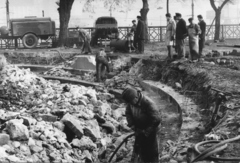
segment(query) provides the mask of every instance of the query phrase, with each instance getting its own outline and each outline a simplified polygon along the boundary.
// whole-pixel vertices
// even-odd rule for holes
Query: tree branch
[[[220,7],[220,10],[229,2],[232,0],[225,0]]]
[[[216,12],[217,8],[215,4],[215,1],[214,0],[210,0],[210,3],[212,7]]]

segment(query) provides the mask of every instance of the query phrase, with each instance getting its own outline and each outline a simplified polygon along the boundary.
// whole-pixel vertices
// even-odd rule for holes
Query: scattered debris
[[[125,106],[121,103],[105,90],[97,91],[92,88],[81,86],[66,84],[62,84],[58,81],[47,81],[26,69],[20,69],[16,66],[8,65],[3,68],[1,75],[1,95],[0,102],[1,106],[0,113],[0,121],[4,122],[1,126],[1,131],[0,138],[2,147],[0,147],[1,155],[1,161],[5,162],[8,160],[15,162],[97,162],[99,158],[100,151],[106,153],[100,157],[103,160],[109,159],[110,154],[115,150],[112,145],[117,138],[123,134],[126,134],[132,131],[120,129],[120,120],[126,120],[121,108]],[[115,159],[122,159],[128,154],[132,152],[130,147],[127,152],[121,151]],[[51,76],[55,73],[63,74],[63,76],[68,74],[59,69],[50,70]],[[114,110],[110,107],[115,105]]]

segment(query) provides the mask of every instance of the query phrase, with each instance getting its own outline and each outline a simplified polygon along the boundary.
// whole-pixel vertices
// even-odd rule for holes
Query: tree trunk
[[[215,25],[215,31],[214,40],[219,40],[220,39],[220,35],[221,21],[221,10],[219,9],[215,11],[216,16]]]
[[[167,0],[167,13],[169,13],[169,0]]]
[[[148,26],[147,15],[149,11],[149,7],[148,0],[142,0],[143,4],[143,8],[140,10],[141,16],[145,24],[145,40],[147,43],[149,39],[148,32]]]
[[[215,0],[210,0],[210,3],[215,12],[216,19],[215,22],[215,31],[214,40],[218,40],[220,39],[220,35],[221,21],[221,12],[223,8],[227,3],[231,2],[231,0],[225,0],[223,1],[221,6],[217,8],[215,4]]]
[[[70,18],[71,13],[72,5],[74,1],[75,0],[60,0],[59,8],[58,8],[60,23],[60,28],[58,44],[59,47],[62,47],[67,44],[66,43],[68,35],[68,26]]]

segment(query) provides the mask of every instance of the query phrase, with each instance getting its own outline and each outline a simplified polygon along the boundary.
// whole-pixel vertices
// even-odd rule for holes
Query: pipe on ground
[[[119,40],[113,40],[110,42],[110,46],[111,48],[115,48],[115,50],[117,50],[127,52],[129,51],[129,44],[128,40],[123,40],[117,39]]]

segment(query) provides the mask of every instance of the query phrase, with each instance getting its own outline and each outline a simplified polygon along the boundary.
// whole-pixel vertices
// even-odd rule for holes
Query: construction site
[[[85,55],[81,49],[86,41],[79,38],[79,28],[68,28],[64,46],[59,47],[59,42],[62,29],[57,28],[53,19],[44,17],[9,18],[9,9],[7,4],[8,25],[0,28],[0,152],[0,162],[7,163],[39,163],[43,162],[66,163],[119,163],[138,162],[139,158],[134,145],[137,134],[135,130],[129,126],[126,114],[126,109],[129,104],[123,98],[123,93],[126,88],[130,87],[135,89],[153,101],[160,115],[161,122],[159,126],[159,130],[156,134],[158,151],[158,158],[160,163],[240,163],[240,56],[239,25],[221,25],[220,40],[214,40],[215,29],[212,24],[207,26],[205,47],[203,51],[203,57],[197,62],[191,62],[188,41],[185,42],[186,48],[186,59],[169,58],[164,38],[166,26],[148,26],[148,39],[145,43],[145,50],[143,54],[139,54],[131,47],[132,43],[128,36],[131,27],[117,27],[117,18],[109,17],[99,17],[93,27],[83,28],[91,37],[91,53]],[[103,49],[109,58],[110,73],[103,69],[101,75],[101,81],[98,81],[96,57]],[[111,18],[111,25],[104,26],[103,20]],[[112,33],[106,36],[105,31]]]

